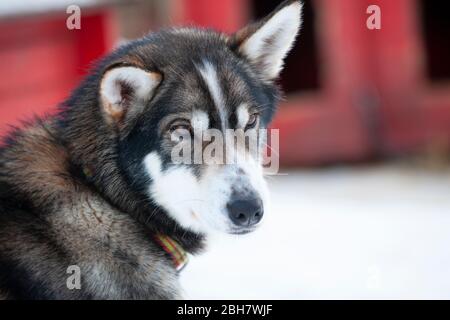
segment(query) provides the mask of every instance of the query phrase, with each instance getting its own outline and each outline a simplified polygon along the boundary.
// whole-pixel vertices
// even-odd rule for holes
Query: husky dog
[[[267,191],[260,162],[251,157],[237,164],[178,164],[171,161],[172,133],[183,130],[194,136],[199,131],[214,128],[221,131],[228,129],[256,130],[267,127],[273,116],[280,93],[275,82],[282,68],[284,59],[294,42],[301,24],[301,2],[289,0],[283,3],[269,16],[231,35],[195,28],[173,28],[154,33],[121,47],[99,62],[92,72],[59,108],[55,116],[34,120],[8,135],[0,152],[0,299],[176,299],[181,297],[177,270],[187,253],[194,254],[201,251],[205,237],[213,231],[240,234],[252,231],[260,223],[267,201]]]

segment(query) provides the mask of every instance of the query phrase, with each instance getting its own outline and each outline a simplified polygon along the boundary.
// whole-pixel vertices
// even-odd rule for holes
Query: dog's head
[[[267,190],[263,177],[262,165],[258,155],[260,148],[250,150],[249,144],[253,142],[260,147],[264,145],[264,138],[258,134],[258,129],[266,128],[275,111],[279,92],[274,82],[282,69],[283,60],[292,46],[301,24],[301,2],[292,0],[285,2],[266,18],[230,36],[212,31],[188,28],[164,30],[119,48],[103,71],[99,88],[99,97],[102,113],[107,122],[119,134],[118,152],[120,165],[131,187],[147,196],[181,226],[193,232],[204,233],[214,229],[237,234],[249,232],[260,222],[267,204]],[[236,130],[237,135],[246,135],[245,143],[231,143],[226,138],[212,150],[207,141],[213,142],[221,137],[211,138],[211,132],[226,137],[229,129]],[[216,156],[223,151],[223,161],[207,161],[207,154]],[[188,161],[174,161],[174,156],[180,156],[180,149],[185,157],[189,154]]]

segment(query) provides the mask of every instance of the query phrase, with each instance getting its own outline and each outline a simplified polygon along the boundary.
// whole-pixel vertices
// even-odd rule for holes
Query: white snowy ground
[[[214,239],[206,253],[193,258],[182,274],[181,281],[188,299],[357,299],[413,299],[450,298],[450,170],[434,172],[390,166],[379,166],[366,168],[340,168],[289,172],[285,175],[270,178],[269,183],[272,194],[272,212],[266,216],[265,223],[256,233],[242,237]]]

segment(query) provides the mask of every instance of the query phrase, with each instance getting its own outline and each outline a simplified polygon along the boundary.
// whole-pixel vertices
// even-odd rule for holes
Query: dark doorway
[[[313,5],[313,1],[304,1],[303,14],[303,26],[298,40],[292,51],[288,56],[286,62],[286,67],[282,73],[281,84],[286,93],[308,90],[315,90],[319,89],[319,75],[318,60],[316,44],[315,17]],[[282,1],[266,0],[253,0],[252,3],[255,19],[261,18],[270,13]]]

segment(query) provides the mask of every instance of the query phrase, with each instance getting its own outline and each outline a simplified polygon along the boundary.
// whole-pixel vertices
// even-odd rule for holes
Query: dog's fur
[[[197,253],[202,249],[204,237],[212,228],[233,233],[248,232],[232,226],[223,212],[227,200],[236,194],[259,197],[265,202],[266,192],[259,165],[254,163],[249,167],[230,166],[225,168],[205,165],[175,166],[170,163],[170,147],[165,122],[174,115],[189,114],[193,124],[218,129],[245,127],[250,107],[256,109],[259,118],[257,126],[264,129],[272,118],[280,92],[274,82],[282,67],[282,62],[292,45],[300,25],[301,2],[289,0],[285,2],[266,18],[230,36],[209,30],[189,28],[164,30],[123,46],[99,62],[93,71],[61,106],[56,116],[30,122],[9,135],[0,151],[0,299],[171,299],[180,297],[176,272],[170,258],[153,239],[154,233],[162,233],[174,239],[189,253]],[[81,289],[69,290],[66,284],[67,268],[76,264],[81,270]]]

